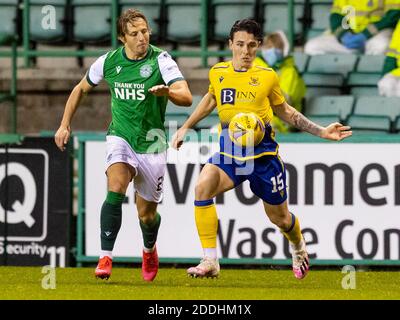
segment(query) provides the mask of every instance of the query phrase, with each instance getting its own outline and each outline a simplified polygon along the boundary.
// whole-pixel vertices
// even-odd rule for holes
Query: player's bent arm
[[[326,127],[322,127],[308,119],[294,108],[285,102],[279,105],[272,106],[273,111],[278,117],[297,128],[303,131],[305,131],[322,138],[337,141],[339,141],[352,135],[352,131],[350,131],[350,126],[344,126],[339,123],[333,123]]]
[[[70,125],[74,114],[78,107],[83,96],[87,94],[93,87],[87,81],[85,76],[74,88],[71,93],[66,103],[66,104],[60,126],[55,135],[55,142],[59,149],[63,151],[65,149],[65,145],[68,141],[70,137],[71,132]]]
[[[184,80],[180,80],[171,84],[169,87],[168,97],[170,101],[172,101],[175,105],[182,106],[191,106],[192,104],[192,95],[188,86],[187,82]]]
[[[321,137],[322,132],[324,128],[313,122],[307,118],[290,105],[286,101],[280,105],[272,106],[274,113],[281,119],[300,130],[308,132],[316,136]]]
[[[192,128],[199,122],[213,111],[217,104],[216,100],[214,95],[208,92],[207,94],[203,96],[202,100],[199,103],[196,108],[191,115],[182,126],[182,129],[188,129]]]

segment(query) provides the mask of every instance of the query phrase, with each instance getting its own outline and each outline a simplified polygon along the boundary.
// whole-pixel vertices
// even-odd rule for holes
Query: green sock
[[[110,191],[107,193],[107,197],[102,206],[101,213],[100,221],[101,231],[101,249],[107,251],[112,251],[121,225],[122,217],[122,203],[126,195]]]
[[[140,227],[142,231],[144,246],[147,249],[152,249],[154,246],[157,239],[158,232],[161,221],[161,216],[157,212],[154,220],[150,223],[146,225],[140,221]]]

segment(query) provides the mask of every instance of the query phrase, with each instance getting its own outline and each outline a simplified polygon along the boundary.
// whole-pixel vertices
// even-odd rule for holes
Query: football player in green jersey
[[[128,9],[118,18],[118,36],[123,46],[100,57],[93,63],[84,77],[72,91],[66,104],[61,124],[55,135],[55,141],[59,149],[64,150],[71,134],[71,120],[83,96],[104,79],[110,88],[112,99],[111,104],[112,120],[108,128],[106,146],[107,150],[106,167],[108,193],[101,210],[100,221],[101,254],[95,273],[96,277],[108,279],[111,275],[112,259],[112,252],[117,235],[121,225],[121,209],[128,185],[133,179],[136,192],[136,202],[144,243],[142,269],[143,280],[152,281],[158,272],[158,257],[156,247],[157,236],[161,218],[157,211],[157,205],[162,199],[162,187],[166,164],[167,140],[164,127],[165,111],[168,99],[178,106],[190,106],[192,102],[192,95],[176,63],[167,52],[149,44],[150,30],[146,17],[138,10]]]

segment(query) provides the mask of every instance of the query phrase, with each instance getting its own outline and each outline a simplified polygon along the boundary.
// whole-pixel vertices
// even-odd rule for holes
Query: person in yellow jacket
[[[289,43],[284,32],[279,30],[266,36],[264,40],[264,44],[261,50],[261,57],[257,57],[253,63],[266,67],[271,67],[277,72],[279,79],[279,84],[286,99],[297,111],[302,112],[302,104],[306,91],[306,87],[302,78],[295,65],[293,56],[289,55]],[[294,128],[290,128],[285,122],[274,116],[272,121],[272,125],[275,130],[281,132],[286,132],[294,130]]]
[[[385,54],[390,42],[392,32],[400,16],[400,0],[334,0],[330,16],[330,29],[321,35],[311,39],[306,43],[304,49],[305,53],[311,55],[331,53],[360,53],[376,55]]]
[[[394,96],[400,97],[400,19],[398,22],[391,41],[389,49],[387,53],[382,73],[383,73],[383,77],[378,83],[378,87],[380,95],[391,97]]]

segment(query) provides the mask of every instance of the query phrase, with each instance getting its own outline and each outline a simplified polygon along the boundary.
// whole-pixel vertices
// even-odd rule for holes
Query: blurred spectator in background
[[[287,102],[294,107],[297,111],[302,112],[302,104],[306,91],[306,87],[304,82],[295,65],[293,56],[289,55],[289,48],[290,50],[288,39],[283,31],[277,31],[270,34],[265,37],[263,46],[261,49],[261,57],[257,57],[254,63],[266,67],[271,67],[275,70],[279,77],[279,84]],[[272,126],[276,131],[283,132],[294,130],[294,128],[290,128],[288,124],[277,117],[275,115],[272,121]]]
[[[374,55],[385,54],[390,42],[392,32],[400,16],[400,0],[334,0],[330,16],[330,29],[323,34],[309,40],[305,45],[305,53],[311,55],[331,53],[362,53]]]
[[[387,96],[395,96],[400,97],[400,19],[398,22],[391,41],[389,49],[387,53],[383,69],[383,78],[378,82],[378,86],[380,95]]]

